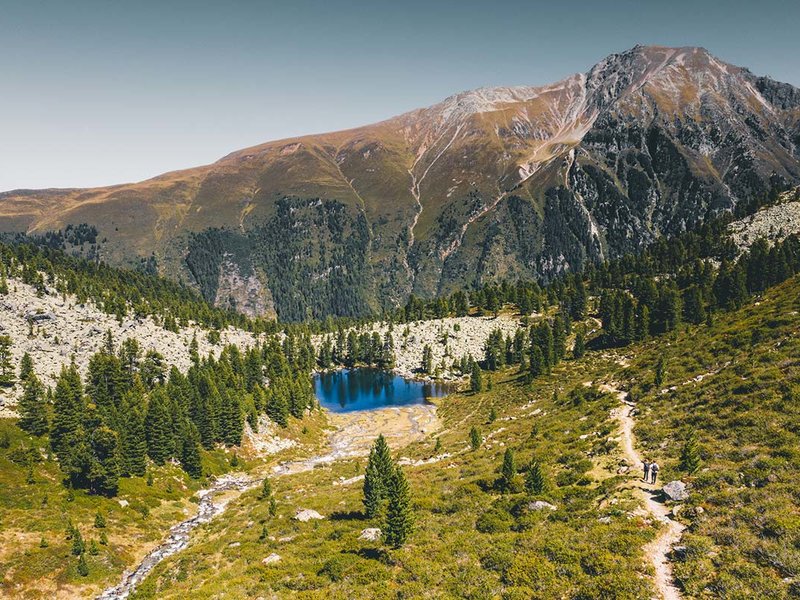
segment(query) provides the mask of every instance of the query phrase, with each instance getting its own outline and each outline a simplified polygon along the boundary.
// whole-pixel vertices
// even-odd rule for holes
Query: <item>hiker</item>
[[[649,478],[650,468],[651,470],[651,464],[649,460],[645,459],[643,463],[643,470],[644,472],[643,477],[643,481],[648,482]]]
[[[655,484],[656,482],[657,476],[660,469],[658,464],[655,461],[651,463],[650,468],[652,480],[651,478],[651,484]]]

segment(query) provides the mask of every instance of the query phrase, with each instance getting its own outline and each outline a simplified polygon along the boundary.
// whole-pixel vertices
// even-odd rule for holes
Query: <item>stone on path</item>
[[[315,520],[324,519],[325,517],[320,514],[316,511],[311,509],[299,509],[296,513],[293,518],[298,521],[303,522],[307,522],[311,520]]]
[[[663,486],[662,491],[668,500],[676,502],[686,501],[689,497],[689,494],[687,490],[686,484],[681,481],[672,481]]]

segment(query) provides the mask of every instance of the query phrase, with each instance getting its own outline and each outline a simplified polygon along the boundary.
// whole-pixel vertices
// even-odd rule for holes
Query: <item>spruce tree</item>
[[[695,432],[692,430],[689,434],[682,449],[680,460],[680,469],[690,474],[695,473],[699,468],[701,464],[700,450],[696,438]]]
[[[363,485],[363,501],[366,517],[373,518],[378,514],[384,501],[387,497],[389,482],[393,473],[393,464],[389,448],[382,433],[376,440],[370,452]]]
[[[413,531],[414,518],[411,504],[410,491],[407,480],[400,466],[395,466],[393,474],[390,478],[388,488],[388,504],[383,532],[384,542],[395,549],[401,548]]]
[[[536,495],[544,492],[546,488],[546,480],[542,468],[538,462],[532,462],[526,475],[525,484],[525,488],[528,493],[532,495]]]
[[[9,335],[0,336],[0,386],[9,386],[13,384],[15,379],[15,370],[11,361],[11,353],[12,339]]]
[[[197,479],[202,476],[202,470],[200,440],[199,434],[195,425],[188,420],[183,426],[182,447],[180,461],[183,470],[192,478]]]
[[[432,358],[432,350],[429,344],[425,344],[423,350],[422,362],[421,367],[421,372],[429,375],[433,373]]]
[[[145,412],[143,392],[140,386],[136,385],[123,396],[119,418],[120,424],[120,432],[121,470],[124,475],[143,476],[146,470],[146,456],[148,448],[145,425]]]
[[[69,369],[63,367],[56,384],[53,396],[53,417],[50,432],[50,443],[53,451],[63,463],[67,461],[77,437],[83,417],[84,405],[82,385],[74,363]]]
[[[144,426],[146,434],[147,452],[150,457],[156,464],[163,465],[172,454],[173,450],[172,446],[173,436],[171,420],[167,404],[168,399],[163,388],[158,388],[151,393],[147,409]]]
[[[666,368],[665,367],[665,362],[663,356],[660,356],[657,362],[655,367],[654,380],[654,385],[659,388],[664,382]]]
[[[24,379],[25,383],[22,397],[20,399],[18,408],[20,417],[18,423],[19,427],[28,433],[35,436],[40,436],[48,433],[48,422],[47,407],[44,387],[41,384],[35,374],[31,373]]]
[[[530,348],[529,367],[528,369],[529,379],[534,379],[544,373],[546,369],[544,355],[540,347],[535,343],[533,343]]]
[[[471,370],[470,385],[472,392],[481,392],[483,389],[483,382],[482,373],[480,367],[475,360],[473,362]]]
[[[23,356],[20,362],[20,369],[19,378],[22,383],[26,382],[29,377],[34,373],[34,366],[33,361],[29,353],[26,351]]]
[[[501,490],[507,492],[513,491],[517,471],[514,453],[511,448],[506,448],[501,472],[500,487]]]
[[[267,398],[265,411],[271,420],[282,427],[286,427],[288,423],[289,410],[288,403],[286,399],[286,392],[281,381],[274,381],[270,387],[266,390]]]
[[[573,357],[578,359],[584,356],[585,352],[585,347],[584,334],[581,328],[576,332],[576,336],[573,348]]]
[[[477,450],[481,446],[482,442],[482,438],[480,432],[474,425],[470,431],[469,436],[470,440],[470,444],[473,451]]]

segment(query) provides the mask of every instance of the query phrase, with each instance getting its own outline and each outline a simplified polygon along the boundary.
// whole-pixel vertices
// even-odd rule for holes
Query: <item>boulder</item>
[[[299,509],[296,513],[293,518],[298,521],[303,522],[307,522],[311,520],[315,520],[324,519],[325,517],[320,514],[316,511],[309,509]]]
[[[546,509],[551,510],[556,510],[557,507],[545,501],[538,500],[531,502],[527,505],[528,510],[533,511],[537,511]]]
[[[273,553],[261,560],[262,564],[267,565],[276,563],[280,561],[282,557],[275,553]]]
[[[663,486],[662,491],[668,500],[676,502],[679,502],[687,500],[689,496],[685,482],[679,481],[672,481]]]
[[[371,541],[379,541],[381,538],[382,532],[380,528],[366,528],[361,531],[358,539],[362,540]]]

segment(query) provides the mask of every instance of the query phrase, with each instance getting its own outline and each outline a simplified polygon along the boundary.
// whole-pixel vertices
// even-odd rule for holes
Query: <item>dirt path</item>
[[[682,596],[679,589],[675,586],[668,555],[672,548],[679,540],[685,527],[680,523],[670,518],[671,510],[660,501],[660,493],[656,486],[644,483],[640,480],[635,490],[642,500],[647,511],[664,525],[663,530],[656,539],[645,546],[644,551],[653,564],[655,571],[655,586],[663,600],[680,600]],[[604,391],[616,394],[622,405],[612,412],[620,424],[623,454],[631,466],[632,473],[640,473],[642,468],[642,460],[635,447],[633,434],[634,420],[632,414],[634,404],[627,400],[627,394],[613,385],[605,384],[600,387]]]

